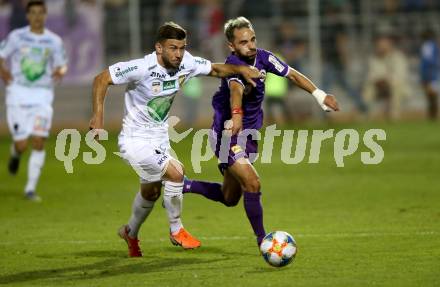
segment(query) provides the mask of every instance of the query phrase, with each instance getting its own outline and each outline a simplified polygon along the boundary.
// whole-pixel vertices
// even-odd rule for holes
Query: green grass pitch
[[[295,235],[299,249],[295,262],[287,267],[276,269],[266,264],[260,256],[241,202],[237,207],[228,208],[197,195],[185,195],[183,219],[186,228],[203,241],[199,250],[185,251],[171,245],[167,237],[168,229],[166,214],[159,201],[140,233],[144,257],[135,259],[126,258],[126,245],[116,235],[117,228],[128,220],[132,199],[138,188],[138,180],[131,168],[110,152],[117,151],[116,134],[110,135],[110,140],[104,143],[108,152],[107,160],[101,165],[85,165],[81,159],[82,153],[74,162],[74,174],[66,174],[63,164],[54,157],[55,136],[49,141],[47,159],[38,189],[44,201],[39,204],[27,202],[21,197],[26,175],[27,155],[16,178],[9,177],[6,167],[9,141],[4,135],[0,140],[0,285],[17,286],[440,286],[440,136],[438,123],[419,122],[396,124],[339,125],[335,129],[354,128],[362,132],[369,128],[383,128],[387,133],[387,140],[381,143],[385,152],[384,161],[378,165],[362,165],[359,153],[367,149],[361,144],[357,152],[345,160],[345,167],[337,168],[333,158],[333,141],[324,141],[319,164],[284,165],[279,158],[280,142],[276,140],[275,157],[273,164],[256,164],[262,183],[266,231],[283,230]],[[203,174],[193,174],[189,154],[191,140],[187,139],[174,147],[189,176],[207,180],[221,180],[214,160],[203,164]],[[88,150],[83,141],[82,151]],[[325,130],[329,126],[317,126]]]

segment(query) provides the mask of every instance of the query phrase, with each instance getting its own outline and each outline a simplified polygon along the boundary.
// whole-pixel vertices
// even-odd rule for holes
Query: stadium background
[[[419,63],[422,32],[429,28],[436,32],[440,32],[440,4],[433,0],[344,1],[340,0],[318,1],[278,0],[240,1],[194,0],[161,1],[151,0],[110,0],[106,1],[94,0],[48,0],[49,12],[48,27],[63,37],[69,57],[70,67],[67,77],[56,91],[54,126],[60,128],[80,125],[84,127],[90,117],[91,85],[94,75],[102,69],[115,62],[139,57],[153,50],[155,30],[163,22],[172,19],[186,28],[189,32],[188,49],[192,54],[206,57],[214,61],[222,62],[227,54],[227,49],[222,32],[223,20],[242,15],[248,17],[255,26],[259,47],[271,50],[282,56],[290,64],[313,79],[320,86],[328,75],[341,72],[351,89],[362,96],[368,72],[368,62],[375,50],[374,38],[378,35],[388,35],[393,37],[397,49],[404,53],[408,66],[406,96],[402,98],[402,112],[400,118],[422,118],[425,114],[426,101],[420,85]],[[205,79],[190,90],[187,97],[177,97],[172,113],[188,123],[209,126],[211,114],[210,100],[219,83],[214,79]],[[286,120],[291,121],[320,119],[320,113],[310,96],[300,90],[290,87],[283,100],[291,112]],[[0,1],[0,38],[4,38],[10,29],[24,24],[22,16],[11,17],[12,13],[21,13],[16,7],[20,1]],[[328,90],[336,95],[342,106],[342,112],[334,116],[335,120],[349,120],[357,118],[358,113],[345,87],[328,78],[332,84]],[[122,116],[123,88],[112,88],[106,104],[106,120],[110,127],[118,127]],[[373,105],[370,110],[372,114],[381,106]],[[5,121],[0,121],[1,128],[5,131]],[[338,65],[342,57],[345,66]],[[4,100],[2,99],[2,114],[4,115]],[[4,98],[4,88],[0,96]]]
[[[48,27],[63,36],[69,56],[71,70],[56,90],[54,109],[54,130],[47,146],[47,156],[38,189],[43,200],[39,205],[22,199],[28,151],[16,178],[9,176],[6,165],[9,154],[10,137],[7,132],[4,108],[4,88],[0,90],[0,285],[17,286],[387,286],[439,286],[440,234],[440,162],[438,121],[426,121],[426,100],[421,88],[419,68],[422,31],[429,28],[440,34],[440,2],[435,0],[335,1],[263,0],[210,1],[192,0],[132,1],[47,0],[49,11]],[[371,115],[366,115],[357,110],[345,87],[335,85],[329,89],[340,101],[342,111],[325,117],[312,97],[297,89],[289,87],[283,100],[291,113],[281,128],[299,130],[355,129],[362,136],[367,129],[385,129],[388,140],[379,142],[385,153],[384,161],[377,165],[363,165],[359,154],[369,150],[361,143],[355,153],[345,159],[345,168],[335,166],[333,139],[323,143],[319,164],[309,164],[306,160],[296,165],[285,165],[280,158],[281,137],[275,139],[275,155],[271,164],[255,164],[261,176],[266,229],[287,230],[298,240],[299,252],[294,264],[284,269],[270,269],[259,256],[250,227],[241,204],[234,208],[227,208],[196,195],[184,195],[184,225],[204,242],[202,248],[187,253],[171,246],[167,238],[168,228],[165,211],[158,204],[141,230],[140,238],[145,257],[138,260],[127,258],[125,245],[115,235],[116,229],[128,218],[133,197],[138,188],[138,177],[120,158],[109,153],[117,150],[116,135],[119,129],[123,112],[123,87],[111,87],[106,102],[106,127],[111,130],[108,141],[102,141],[109,155],[102,165],[87,165],[82,160],[82,152],[91,151],[82,140],[80,155],[73,161],[74,173],[67,174],[62,163],[54,156],[56,133],[62,128],[80,128],[84,137],[91,114],[91,84],[94,75],[109,64],[141,56],[152,51],[155,29],[165,20],[174,20],[189,30],[189,51],[216,61],[223,61],[225,53],[222,28],[223,20],[243,14],[254,23],[259,47],[277,52],[322,87],[326,76],[343,73],[343,77],[361,95],[368,80],[369,60],[375,51],[375,40],[379,34],[392,37],[408,66],[400,117],[386,120],[380,112],[383,107],[376,102],[370,107]],[[210,99],[219,82],[215,79],[204,78],[186,91],[186,95],[177,96],[171,113],[179,116],[190,126],[209,127],[212,113]],[[173,146],[189,176],[207,180],[220,180],[215,159],[202,163],[202,174],[194,174],[189,153],[193,140],[189,137]],[[13,8],[24,0],[0,1],[0,39],[6,35],[11,26],[24,24],[22,11]],[[337,59],[342,58],[347,65],[343,69]]]

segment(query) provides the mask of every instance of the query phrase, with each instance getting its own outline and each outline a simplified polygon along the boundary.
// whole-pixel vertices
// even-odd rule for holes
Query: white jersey
[[[125,114],[123,122],[123,128],[133,130],[140,133],[157,131],[163,134],[167,133],[168,127],[167,121],[170,108],[175,96],[184,83],[193,77],[200,75],[208,75],[211,71],[211,62],[205,59],[197,57],[193,57],[189,52],[185,52],[180,67],[176,70],[167,70],[158,63],[156,53],[154,52],[142,58],[133,60],[126,62],[119,62],[109,67],[109,71],[114,84],[128,84],[125,94]]]
[[[52,102],[53,92],[53,82],[52,75],[54,68],[61,67],[68,65],[65,52],[61,38],[46,28],[42,34],[36,34],[30,31],[30,26],[26,27],[14,30],[0,44],[0,58],[10,61],[11,67],[10,68],[13,80],[10,86],[19,86],[33,89],[32,94],[13,93],[13,92],[7,94],[7,104],[36,104]]]

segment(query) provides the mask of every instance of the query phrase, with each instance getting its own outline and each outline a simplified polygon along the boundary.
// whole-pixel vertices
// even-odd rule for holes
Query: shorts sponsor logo
[[[162,165],[168,157],[166,154],[162,154],[164,155],[158,160],[158,165]]]
[[[236,145],[231,147],[231,151],[235,154],[242,152],[244,150],[240,147],[242,146]]]
[[[44,131],[48,130],[47,126],[49,121],[48,119],[43,117],[37,116],[35,122],[34,127],[34,131]]]

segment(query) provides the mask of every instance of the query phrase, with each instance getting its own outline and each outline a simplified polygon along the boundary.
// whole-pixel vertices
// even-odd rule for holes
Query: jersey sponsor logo
[[[165,79],[166,77],[166,75],[165,74],[161,74],[153,71],[150,75],[150,77],[162,79]]]
[[[165,96],[161,97],[161,96],[155,98],[149,101],[146,108],[148,113],[154,121],[160,122],[164,121],[167,117],[173,101],[174,99],[175,94],[171,94],[173,95]]]
[[[273,55],[269,55],[269,62],[273,64],[276,70],[281,73],[284,69],[284,67]]]
[[[121,68],[117,67],[116,70],[115,76],[117,77],[121,77],[126,74],[130,72],[134,71],[138,69],[138,66],[133,66],[129,67],[125,68],[127,69],[121,70]]]
[[[161,89],[161,85],[160,82],[154,82],[153,81],[151,90],[153,94],[157,94],[160,93]]]
[[[195,63],[199,64],[200,65],[206,65],[207,63],[208,62],[204,59],[200,58],[195,58]]]
[[[29,37],[25,35],[19,35],[19,38],[21,41],[33,43],[34,41],[34,39]]]
[[[166,90],[175,89],[176,87],[176,80],[170,80],[166,81],[163,81],[163,90],[166,91]]]
[[[38,43],[43,44],[52,44],[52,40],[50,39],[42,39],[38,41]]]
[[[41,78],[46,72],[46,68],[49,58],[50,51],[48,48],[44,49],[37,47],[24,47],[20,50],[23,56],[20,62],[20,68],[22,73],[29,82],[34,82]]]

